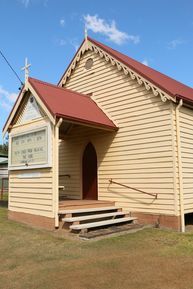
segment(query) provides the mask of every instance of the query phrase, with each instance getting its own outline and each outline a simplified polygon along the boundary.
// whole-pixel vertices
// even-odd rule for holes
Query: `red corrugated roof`
[[[92,99],[92,98],[83,94],[78,93],[71,90],[48,83],[29,77],[28,81],[37,93],[40,98],[53,116],[63,117],[65,119],[93,125],[102,127],[106,127],[112,129],[118,129],[115,125],[107,116],[97,105]]]
[[[193,100],[193,88],[192,88],[165,75],[139,62],[113,49],[89,37],[88,36],[88,40],[102,49],[118,60],[139,74],[170,95],[174,97],[178,97],[192,102]]]

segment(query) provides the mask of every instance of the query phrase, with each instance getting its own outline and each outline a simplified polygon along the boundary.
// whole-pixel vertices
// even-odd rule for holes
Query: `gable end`
[[[106,62],[111,62],[112,66],[116,66],[117,70],[120,71],[122,70],[124,74],[131,78],[132,80],[136,80],[137,81],[139,85],[144,85],[147,91],[152,90],[152,92],[155,96],[159,96],[163,102],[166,102],[167,100],[171,100],[176,103],[176,98],[171,96],[161,89],[156,86],[148,80],[143,77],[139,74],[124,64],[108,53],[99,47],[97,45],[86,39],[82,44],[70,65],[64,74],[60,82],[59,81],[59,86],[64,86],[67,80],[71,75],[77,64],[80,60],[81,56],[88,50],[92,51],[97,54],[102,58],[104,58]]]

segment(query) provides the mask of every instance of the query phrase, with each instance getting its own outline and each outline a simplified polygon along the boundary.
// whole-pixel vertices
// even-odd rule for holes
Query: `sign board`
[[[47,167],[51,166],[50,152],[51,150],[51,138],[50,140],[51,135],[49,131],[49,127],[47,125],[46,127],[38,128],[31,131],[25,132],[19,134],[11,135],[10,138],[10,151],[9,168],[10,170],[15,169],[23,169],[41,167]]]
[[[32,178],[41,178],[42,174],[38,172],[32,172],[30,173],[22,173],[17,175],[18,180],[19,179]]]

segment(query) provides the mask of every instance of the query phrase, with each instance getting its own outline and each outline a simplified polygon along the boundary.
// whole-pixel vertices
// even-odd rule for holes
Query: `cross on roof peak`
[[[87,40],[88,35],[87,26],[85,24],[84,33],[85,40]]]
[[[28,63],[28,60],[26,56],[25,61],[25,66],[20,69],[25,71],[25,84],[27,82],[29,75],[29,67],[32,65]]]

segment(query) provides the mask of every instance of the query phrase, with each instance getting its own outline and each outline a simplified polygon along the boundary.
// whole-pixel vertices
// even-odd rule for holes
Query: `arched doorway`
[[[88,143],[85,149],[83,154],[82,165],[82,173],[83,193],[83,199],[96,200],[98,199],[98,193],[97,174],[97,157],[96,152],[94,146],[90,143]]]

